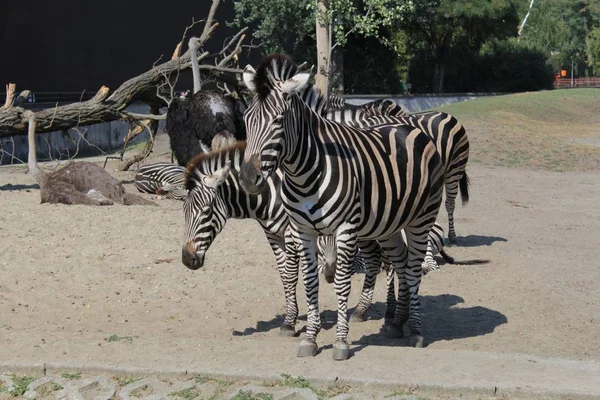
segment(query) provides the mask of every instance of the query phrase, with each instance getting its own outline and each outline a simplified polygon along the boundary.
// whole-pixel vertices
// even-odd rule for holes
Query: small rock
[[[125,400],[166,400],[168,399],[167,395],[173,391],[168,385],[158,379],[150,378],[146,378],[127,385],[119,392],[118,398]]]
[[[274,400],[318,400],[318,396],[311,390],[306,388],[299,389],[293,388],[294,389],[289,389],[278,392],[274,394]]]

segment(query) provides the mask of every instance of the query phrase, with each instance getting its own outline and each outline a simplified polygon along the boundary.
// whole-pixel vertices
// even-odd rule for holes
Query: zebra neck
[[[317,137],[319,124],[323,123],[323,119],[311,108],[298,97],[292,98],[291,110],[287,114],[284,123],[286,139],[285,142],[290,146],[287,153],[289,156],[284,160],[283,167],[287,176],[292,177],[299,183],[303,183],[310,180],[316,182],[325,169],[325,147],[323,146],[321,138]]]
[[[243,161],[245,146],[246,142],[239,142],[239,143],[211,153],[207,153],[195,166],[202,174],[209,175],[224,167],[229,161],[232,173],[239,171]]]

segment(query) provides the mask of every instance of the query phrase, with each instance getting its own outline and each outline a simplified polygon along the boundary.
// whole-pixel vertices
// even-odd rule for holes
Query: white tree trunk
[[[325,17],[327,10],[327,6],[324,0],[317,0],[316,32],[317,52],[317,67],[316,80],[315,84],[327,99],[329,92],[327,77],[329,72],[329,57],[331,44],[329,24],[325,21]]]

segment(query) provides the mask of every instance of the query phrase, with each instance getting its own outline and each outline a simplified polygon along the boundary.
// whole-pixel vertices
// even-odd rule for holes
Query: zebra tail
[[[489,259],[483,259],[461,260],[456,260],[445,252],[446,251],[442,250],[439,253],[446,262],[450,264],[459,265],[478,265],[491,263]]]
[[[442,249],[439,253],[446,262],[450,264],[455,264],[455,262],[454,258],[449,255]]]
[[[469,179],[467,174],[465,170],[463,174],[463,175],[459,182],[461,196],[463,207],[469,200]]]

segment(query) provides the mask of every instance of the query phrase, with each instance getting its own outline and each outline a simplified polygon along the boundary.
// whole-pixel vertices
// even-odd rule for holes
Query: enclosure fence
[[[563,78],[555,79],[554,86],[556,89],[575,88],[600,88],[600,77],[588,77],[584,78]]]

